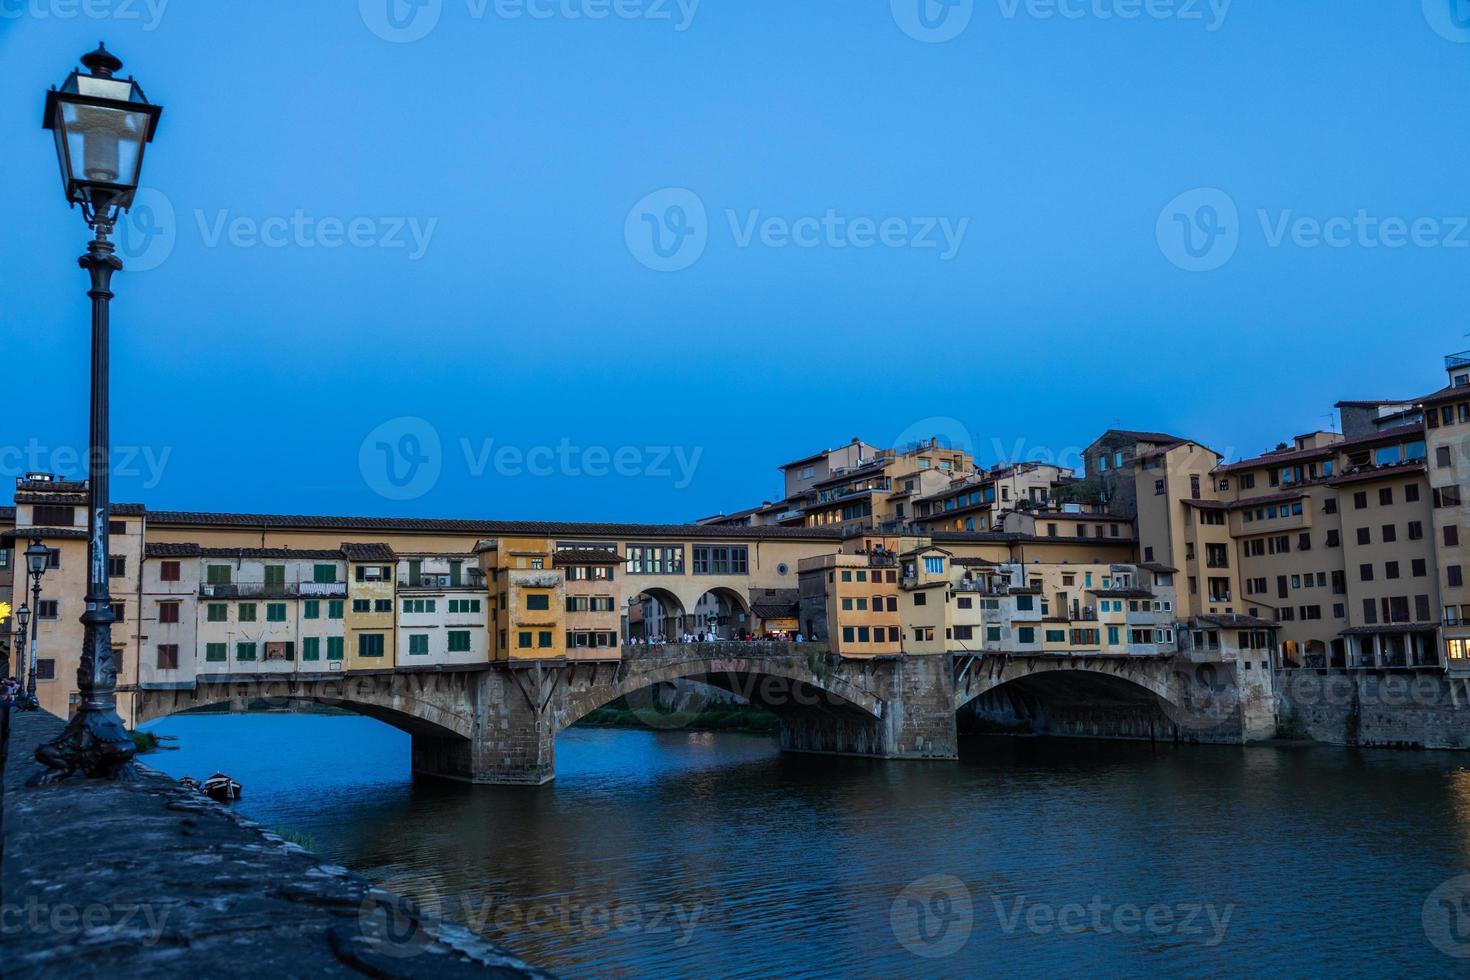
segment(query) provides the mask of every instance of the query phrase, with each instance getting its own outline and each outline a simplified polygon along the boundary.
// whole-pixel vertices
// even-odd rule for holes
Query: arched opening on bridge
[[[683,604],[673,592],[659,587],[651,587],[632,595],[628,601],[625,633],[628,638],[643,642],[656,641],[677,642],[686,631],[687,616]]]
[[[736,639],[752,630],[754,626],[748,603],[735,590],[724,587],[717,587],[704,592],[694,607],[694,633],[700,637],[721,640]]]
[[[1328,649],[1326,643],[1320,640],[1307,640],[1304,646],[1303,661],[1303,667],[1327,667]]]
[[[677,663],[651,670],[633,672],[614,681],[572,691],[557,722],[558,733],[588,718],[590,724],[648,728],[665,731],[732,731],[778,732],[783,750],[864,755],[882,755],[885,744],[881,702],[874,696],[835,679],[819,679],[800,665],[776,668],[757,662],[745,663],[737,659]]]
[[[404,710],[336,698],[248,691],[241,693],[216,690],[201,692],[136,692],[132,714],[136,727],[160,736],[177,738],[179,752],[145,760],[177,777],[190,776],[200,780],[219,770],[246,784],[248,794],[280,784],[279,764],[284,754],[292,760],[288,768],[321,773],[326,785],[395,779],[423,772],[438,774],[444,759],[457,759],[471,743],[462,730],[452,729]],[[344,760],[343,746],[351,747]]]
[[[1008,733],[1076,737],[1174,740],[1190,737],[1189,726],[1177,708],[1152,690],[1125,678],[1095,670],[1053,669],[1022,676],[989,689],[959,707],[956,724],[961,734]]]

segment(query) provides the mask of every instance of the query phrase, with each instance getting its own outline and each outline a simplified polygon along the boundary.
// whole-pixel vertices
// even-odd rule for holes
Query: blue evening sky
[[[80,217],[63,203],[49,135],[40,128],[42,97],[102,37],[166,111],[145,168],[149,207],[130,228],[114,309],[114,497],[162,509],[649,521],[685,520],[780,496],[779,463],[856,435],[885,446],[933,431],[972,443],[986,463],[1011,454],[1070,457],[1108,425],[1176,431],[1237,457],[1326,424],[1335,399],[1420,395],[1441,385],[1440,355],[1470,346],[1467,323],[1470,12],[1446,0],[1214,0],[907,0],[758,2],[650,0],[253,0],[249,3],[124,0],[0,0],[1,322],[10,389],[0,448],[0,479],[36,464],[74,476],[86,428],[87,317]],[[1340,221],[1326,245],[1311,222]]]

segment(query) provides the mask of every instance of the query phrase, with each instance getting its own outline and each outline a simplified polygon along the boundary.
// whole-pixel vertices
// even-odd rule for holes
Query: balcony
[[[485,591],[484,579],[476,574],[457,582],[453,581],[452,575],[447,574],[422,574],[417,579],[399,578],[396,586],[400,592],[427,591],[441,592],[446,591]]]
[[[976,594],[986,596],[1000,597],[1010,595],[1014,587],[1007,583],[990,584],[980,580],[962,580],[953,585],[953,591],[958,592]]]
[[[1445,356],[1445,366],[1446,370],[1451,370],[1462,367],[1470,366],[1470,351],[1466,351]]]
[[[200,585],[199,596],[203,598],[228,598],[247,599],[254,598],[341,597],[347,594],[347,583],[325,583],[306,582],[302,583],[208,583]]]

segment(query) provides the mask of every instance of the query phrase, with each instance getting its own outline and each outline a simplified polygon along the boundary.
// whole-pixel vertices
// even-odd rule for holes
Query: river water
[[[1286,975],[1464,976],[1470,966],[1470,866],[1470,755],[1290,745],[1247,748],[987,737],[964,739],[959,762],[914,763],[781,755],[771,737],[575,728],[557,740],[557,781],[540,788],[473,787],[410,777],[408,736],[366,718],[299,714],[176,716],[148,726],[180,746],[144,759],[173,776],[227,771],[246,786],[237,808],[267,826],[309,836],[316,851],[473,928],[564,977],[863,977],[1119,975]]]

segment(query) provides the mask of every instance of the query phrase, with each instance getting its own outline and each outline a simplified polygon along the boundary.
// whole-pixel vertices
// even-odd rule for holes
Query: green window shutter
[[[302,639],[302,661],[316,661],[320,659],[320,639],[317,637],[307,637]]]
[[[426,655],[428,652],[428,638],[427,634],[411,634],[409,638],[409,653],[412,655]]]
[[[239,622],[252,622],[256,621],[256,603],[241,603],[239,607]]]
[[[417,559],[411,559],[408,563],[408,584],[411,586],[417,586],[421,584],[421,577],[422,561]]]
[[[327,660],[342,660],[344,655],[344,637],[327,637]]]
[[[223,622],[227,621],[227,606],[223,603],[210,603],[207,607],[207,621],[212,622]]]
[[[283,565],[267,565],[264,569],[264,583],[269,588],[279,588],[284,586],[285,568]]]
[[[428,599],[425,604],[427,613],[432,613],[436,612],[436,600],[432,599]]]
[[[541,648],[550,648],[553,644],[553,634],[548,631],[541,631],[538,635],[538,646]]]
[[[239,642],[237,645],[237,660],[242,661],[252,661],[256,660],[256,644],[252,642]]]
[[[320,615],[320,604],[319,600],[306,600],[304,604],[303,614],[303,618],[308,619],[318,619]]]
[[[329,608],[328,613],[330,619],[343,619],[343,600],[329,600]]]
[[[207,567],[207,576],[206,580],[208,584],[229,584],[231,580],[231,568],[227,565],[211,565]]]
[[[206,662],[224,662],[227,658],[227,648],[225,643],[206,643]]]
[[[317,583],[326,584],[334,584],[336,581],[336,566],[332,564],[315,564],[313,570],[313,581]]]
[[[524,631],[518,633],[518,646],[521,648],[530,648],[532,645],[532,633],[528,631]]]
[[[271,603],[267,605],[267,620],[271,622],[286,622],[286,605],[283,603]]]
[[[470,649],[470,633],[467,631],[460,631],[457,630],[448,632],[448,650],[451,652],[468,652]]]

